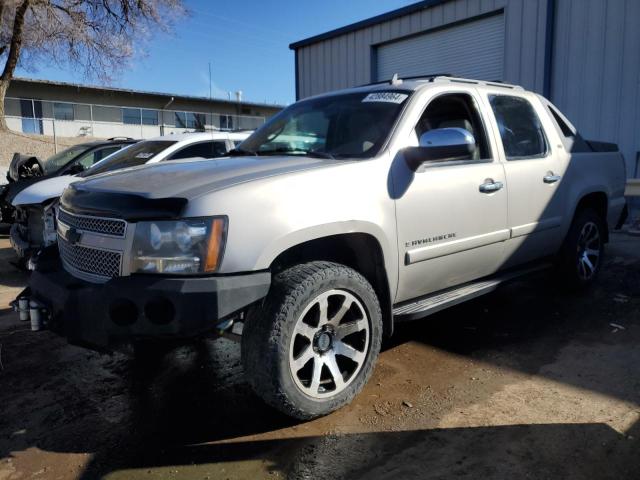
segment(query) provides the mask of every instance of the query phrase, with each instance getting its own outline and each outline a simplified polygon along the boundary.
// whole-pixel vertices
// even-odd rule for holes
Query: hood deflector
[[[152,199],[133,194],[87,191],[72,183],[65,191],[61,199],[61,205],[63,209],[78,214],[120,218],[129,221],[156,219],[175,219],[179,217],[187,203],[187,198],[164,198]]]

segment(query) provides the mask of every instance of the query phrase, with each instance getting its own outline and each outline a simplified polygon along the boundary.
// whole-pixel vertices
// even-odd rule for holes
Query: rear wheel
[[[327,262],[314,262],[295,266],[277,275],[263,308],[254,308],[247,316],[242,339],[242,357],[246,375],[253,388],[266,402],[291,416],[301,419],[308,419],[329,413],[348,403],[362,388],[370,376],[380,348],[382,329],[380,306],[371,285],[360,274],[345,266]]]
[[[591,284],[595,279],[601,268],[604,251],[605,230],[606,228],[604,220],[594,209],[583,209],[576,214],[561,250],[559,266],[563,279],[570,288],[583,288]]]

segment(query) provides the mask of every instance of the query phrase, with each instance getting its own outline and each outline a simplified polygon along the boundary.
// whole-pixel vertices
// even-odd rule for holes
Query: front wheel
[[[562,278],[570,288],[577,289],[586,287],[594,281],[601,268],[604,250],[605,231],[606,227],[604,221],[594,209],[585,209],[578,212],[573,221],[560,253],[559,267]]]
[[[327,262],[314,262],[295,266],[278,274],[274,279],[271,290],[263,306],[252,309],[247,316],[242,339],[242,358],[246,376],[254,391],[269,404],[289,415],[299,419],[308,419],[327,414],[350,402],[369,379],[380,348],[382,333],[382,321],[379,303],[373,288],[362,275],[345,266]]]

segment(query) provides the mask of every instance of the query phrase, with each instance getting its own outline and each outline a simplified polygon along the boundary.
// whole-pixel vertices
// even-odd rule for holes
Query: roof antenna
[[[392,78],[390,82],[391,85],[399,85],[403,83],[402,81],[403,80],[398,77],[398,73],[395,73]]]

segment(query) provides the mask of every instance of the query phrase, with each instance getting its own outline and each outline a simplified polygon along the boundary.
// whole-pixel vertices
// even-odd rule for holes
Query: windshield
[[[51,174],[57,171],[79,155],[93,147],[93,145],[88,145],[76,145],[55,154],[44,161],[44,166],[45,174]]]
[[[111,171],[145,164],[158,154],[177,142],[176,141],[162,140],[156,141],[143,141],[132,145],[113,154],[89,168],[78,176],[85,177]]]
[[[253,154],[260,155],[281,154],[322,156],[328,158],[370,158],[377,154],[386,140],[403,106],[411,92],[407,91],[380,91],[374,92],[350,93],[319,98],[297,103],[282,111],[242,143],[236,154]]]

